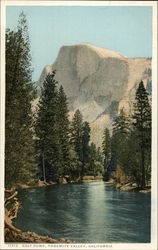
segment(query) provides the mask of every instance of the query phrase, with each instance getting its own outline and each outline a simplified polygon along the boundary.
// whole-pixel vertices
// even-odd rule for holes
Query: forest
[[[105,127],[102,146],[100,149],[90,140],[91,130],[89,123],[83,119],[82,113],[77,108],[71,121],[69,117],[68,102],[67,97],[61,84],[56,79],[56,69],[45,78],[36,110],[32,110],[33,102],[37,97],[35,84],[32,80],[32,75],[30,45],[26,16],[22,13],[19,18],[19,22],[16,30],[6,30],[6,102],[5,125],[5,187],[11,187],[19,183],[26,183],[33,179],[38,179],[45,182],[59,182],[59,178],[66,176],[71,180],[80,180],[84,176],[103,176],[105,180],[109,180],[114,172],[118,169],[125,174],[126,178],[136,183],[143,188],[147,185],[151,178],[151,100],[142,80],[138,85],[133,106],[133,111],[128,115],[123,107],[113,121],[112,127],[112,131]],[[119,182],[119,175],[116,180]]]

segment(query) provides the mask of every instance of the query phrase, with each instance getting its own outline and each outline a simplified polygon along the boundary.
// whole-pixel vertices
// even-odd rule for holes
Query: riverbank
[[[102,181],[104,177],[100,176],[84,176],[81,178],[79,178],[75,180],[71,180],[69,181],[64,177],[60,178],[59,182],[46,182],[38,180],[33,180],[25,184],[19,183],[13,188],[15,189],[22,189],[35,188],[39,188],[56,185],[63,184],[76,184],[90,182],[98,181]],[[137,183],[132,182],[129,180],[124,180],[121,182],[120,182],[115,178],[111,178],[110,180],[105,182],[113,185],[118,189],[122,191],[135,191],[143,193],[150,193],[151,191],[151,183],[147,186],[144,188],[139,187],[137,184]]]
[[[140,187],[136,184],[138,183],[130,182],[121,182],[123,183],[118,182],[114,179],[111,179],[107,182],[105,182],[113,185],[117,188],[115,189],[118,189],[122,191],[134,191],[142,193],[151,193],[151,185],[147,186],[143,188]]]
[[[63,176],[65,177],[60,177],[58,182],[46,182],[39,180],[33,180],[28,182],[24,184],[25,183],[18,183],[12,188],[15,189],[23,189],[43,187],[55,185],[62,184],[74,184],[88,182],[98,181],[102,181],[103,180],[103,176],[83,176],[82,178],[80,177],[76,179],[72,180],[71,180],[66,176],[67,177]]]
[[[116,188],[122,191],[134,191],[142,193],[150,193],[151,191],[151,181],[148,181],[148,183],[146,183],[146,187],[142,188],[139,183],[139,186],[138,183],[131,178],[131,176],[128,176],[123,170],[120,166],[121,165],[117,165],[116,171],[113,171],[111,174],[111,180],[110,178],[109,183],[113,184]]]
[[[22,242],[27,243],[25,242],[32,243],[54,243],[58,244],[65,243],[72,243],[71,241],[63,238],[57,239],[52,238],[47,236],[41,236],[33,232],[24,232],[13,225],[13,219],[15,219],[21,206],[19,202],[17,197],[18,191],[14,189],[10,189],[12,190],[5,190],[5,226],[4,230],[5,242]]]
[[[83,176],[83,177],[80,182],[82,183],[87,182],[101,181],[103,180],[103,176]]]

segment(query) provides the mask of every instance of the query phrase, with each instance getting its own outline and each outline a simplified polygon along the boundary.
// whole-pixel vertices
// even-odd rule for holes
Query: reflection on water
[[[134,192],[125,192],[117,190],[114,187],[103,182],[92,182],[94,183],[73,184],[49,186],[50,187],[22,190],[19,194],[19,200],[21,201],[23,209],[20,210],[18,217],[14,223],[16,226],[25,231],[33,231],[42,235],[46,235],[57,238],[63,237],[79,243],[91,242],[104,243],[110,243],[115,242],[120,243],[127,242],[136,243],[150,242],[150,208],[151,198],[150,194],[145,194]]]

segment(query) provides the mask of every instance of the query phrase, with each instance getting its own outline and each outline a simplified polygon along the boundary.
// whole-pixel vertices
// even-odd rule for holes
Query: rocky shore
[[[110,179],[107,183],[109,183],[115,186],[117,190],[118,189],[122,191],[136,191],[142,193],[150,193],[151,191],[151,187],[150,185],[145,187],[145,188],[142,189],[142,188],[137,185],[137,183],[131,182],[121,182],[123,183],[118,182],[114,179]]]

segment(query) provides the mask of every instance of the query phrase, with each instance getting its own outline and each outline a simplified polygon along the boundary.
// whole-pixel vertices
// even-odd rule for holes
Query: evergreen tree
[[[110,162],[111,154],[111,140],[109,130],[106,128],[105,128],[103,137],[103,141],[102,146],[104,158],[104,170],[106,171],[107,168]]]
[[[72,179],[76,179],[80,178],[80,175],[82,166],[81,162],[80,162],[77,154],[75,150],[73,145],[70,145],[70,172],[69,172]]]
[[[59,136],[59,141],[61,149],[61,165],[59,170],[59,174],[62,175],[70,174],[70,168],[69,170],[70,162],[70,155],[69,130],[68,108],[67,99],[62,86],[60,86],[59,90],[57,104],[58,102],[57,108],[58,106],[58,121],[57,119],[58,124]]]
[[[43,86],[41,90],[41,95],[38,106],[37,118],[36,120],[35,129],[37,140],[37,149],[42,152],[44,159],[48,161],[51,166],[51,170],[49,174],[49,180],[53,180],[57,178],[58,178],[58,174],[59,166],[61,165],[61,161],[62,155],[60,141],[59,137],[58,114],[58,93],[57,86],[58,82],[55,79],[55,71],[51,72],[53,73],[48,74],[43,84]],[[45,171],[44,168],[43,171]],[[43,175],[44,177],[44,172]]]
[[[146,175],[145,177],[146,167],[151,164],[151,115],[151,108],[148,97],[148,94],[146,90],[142,81],[141,81],[137,89],[136,94],[134,106],[134,112],[133,117],[134,121],[133,124],[136,129],[137,135],[137,141],[139,145],[140,149],[141,159],[141,186],[145,188],[146,180]],[[148,160],[146,160],[145,155],[149,156],[148,157]]]
[[[90,133],[90,127],[88,122],[86,120],[83,124],[83,130],[82,141],[83,157],[82,171],[82,175],[84,175],[84,167],[87,162],[88,162],[89,156],[89,149]]]
[[[96,145],[94,143],[91,143],[90,147],[89,145],[89,159],[88,163],[89,167],[87,171],[88,174],[91,175],[95,176],[100,175],[104,174],[103,173],[103,164],[101,152],[100,148],[97,149]]]
[[[81,112],[77,109],[74,115],[71,126],[71,142],[74,147],[75,150],[78,156],[79,161],[82,163],[83,161],[83,147],[82,143],[83,133],[83,120]]]
[[[128,172],[128,167],[129,167],[126,163],[125,158],[126,160],[126,152],[128,145],[128,140],[130,133],[131,130],[130,121],[129,117],[125,115],[124,109],[121,109],[120,114],[116,118],[114,123],[113,124],[113,133],[111,142],[112,152],[116,157],[117,163],[123,168],[126,173]]]
[[[136,182],[139,187],[141,184],[141,175],[140,158],[140,151],[138,143],[138,134],[136,130],[131,126],[131,131],[128,138],[126,142],[126,153],[124,156],[124,166],[126,166],[125,171],[126,174],[130,177],[131,181],[132,181]]]
[[[14,184],[18,182],[22,182],[28,180],[33,176],[35,171],[34,152],[34,143],[32,138],[33,136],[31,128],[32,128],[32,119],[31,102],[35,96],[35,91],[31,79],[32,72],[31,67],[30,45],[29,40],[27,24],[25,15],[21,13],[16,31],[7,30],[6,33],[6,115],[5,132],[6,136],[5,155],[5,179],[6,185],[10,184]]]

